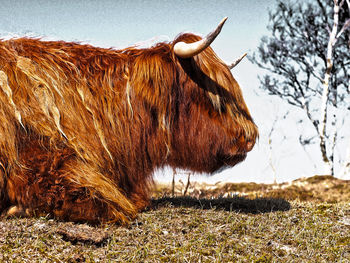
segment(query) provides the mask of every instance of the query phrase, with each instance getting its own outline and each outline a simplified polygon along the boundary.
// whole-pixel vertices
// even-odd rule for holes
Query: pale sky
[[[262,36],[268,34],[266,27],[268,22],[268,11],[274,8],[275,0],[187,1],[165,1],[157,0],[149,1],[77,0],[73,1],[61,0],[2,0],[0,10],[0,37],[22,36],[26,35],[48,39],[71,41],[79,41],[103,47],[110,47],[123,48],[136,43],[146,43],[171,40],[180,32],[188,31],[205,35],[215,28],[219,21],[225,16],[229,18],[219,36],[212,45],[217,54],[225,61],[229,62],[234,60],[245,52],[252,54],[256,49]],[[245,58],[232,72],[242,88],[245,99],[252,114],[260,130],[260,140],[244,162],[219,174],[206,178],[206,181],[213,182],[221,180],[236,182],[244,181],[267,182],[273,182],[273,172],[269,164],[269,153],[267,142],[267,135],[275,118],[291,108],[286,103],[268,96],[259,89],[258,72],[262,72]],[[311,176],[318,172],[313,163],[319,163],[320,156],[316,154],[307,155],[298,143],[299,128],[294,124],[301,113],[293,108],[291,113],[288,117],[290,121],[278,122],[276,127],[277,131],[274,140],[272,159],[276,168],[278,181],[286,181],[305,176]],[[169,180],[169,171],[165,171],[165,175],[157,174],[157,180]],[[198,181],[204,178],[197,176]],[[281,138],[285,135],[287,140]]]

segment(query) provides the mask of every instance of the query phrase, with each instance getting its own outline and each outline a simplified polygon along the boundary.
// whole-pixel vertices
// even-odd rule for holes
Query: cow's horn
[[[205,37],[203,39],[196,42],[192,43],[179,42],[175,44],[174,49],[174,53],[178,56],[182,58],[189,58],[194,56],[198,54],[206,48],[213,42],[220,32],[224,24],[227,19],[227,17],[225,17],[219,24],[215,30],[210,33]]]
[[[247,54],[248,53],[244,53],[243,55],[230,65],[229,66],[230,69],[233,69],[239,62],[240,64],[240,62]]]

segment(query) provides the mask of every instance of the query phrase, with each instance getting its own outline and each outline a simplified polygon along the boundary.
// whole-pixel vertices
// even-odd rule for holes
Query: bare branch
[[[350,24],[350,19],[347,19],[342,28],[337,35],[336,38],[339,38],[342,34],[343,32],[349,28]]]
[[[172,184],[172,197],[176,196],[175,195],[175,176],[177,173],[175,168],[173,168]]]
[[[183,195],[186,195],[189,187],[190,185],[190,180],[191,172],[188,173],[188,177],[187,180],[188,178],[187,182]]]

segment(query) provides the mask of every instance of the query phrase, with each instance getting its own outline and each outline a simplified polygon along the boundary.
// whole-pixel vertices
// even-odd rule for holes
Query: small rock
[[[92,244],[98,246],[102,245],[109,238],[109,234],[105,231],[104,230],[88,226],[89,225],[81,225],[67,224],[60,227],[55,232],[61,235],[62,235],[63,240],[72,242],[74,244],[79,242],[81,243]]]

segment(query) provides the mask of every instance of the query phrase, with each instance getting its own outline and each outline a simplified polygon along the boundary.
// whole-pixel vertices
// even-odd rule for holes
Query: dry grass
[[[93,227],[82,224],[74,224],[45,219],[1,219],[0,224],[0,262],[350,262],[350,200],[334,203],[317,200],[310,200],[303,202],[297,200],[287,201],[283,199],[234,197],[211,199],[196,199],[188,197],[167,198],[153,200],[153,209],[144,212],[128,227],[107,226]]]
[[[342,180],[329,176],[315,176],[313,177],[298,179],[290,183],[274,184],[240,183],[217,183],[212,185],[204,183],[200,184],[196,182],[191,183],[187,192],[189,196],[198,198],[217,197],[243,196],[249,198],[263,197],[266,198],[282,198],[289,201],[296,200],[301,201],[324,202],[333,203],[345,201],[345,202],[350,200],[350,181]],[[170,184],[158,184],[154,192],[154,197],[158,198],[171,195]],[[175,196],[181,196],[186,186],[180,181],[175,188]]]

